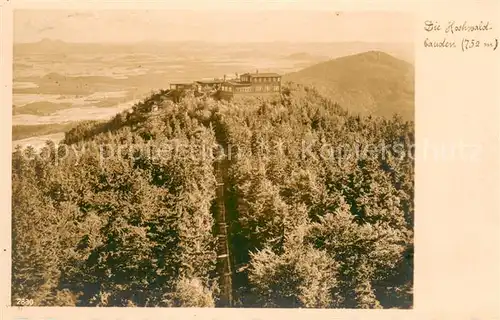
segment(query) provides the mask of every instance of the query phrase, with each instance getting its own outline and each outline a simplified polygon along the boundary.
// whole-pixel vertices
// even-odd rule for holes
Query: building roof
[[[256,78],[261,77],[280,77],[282,76],[277,73],[244,73],[246,74],[242,74],[242,76],[248,76]]]
[[[193,85],[193,83],[189,83],[185,82],[186,83],[178,82],[176,83],[170,83],[170,85]]]
[[[205,84],[219,84],[224,82],[224,80],[222,79],[216,79],[218,80],[212,79],[214,80],[197,80],[196,83]]]

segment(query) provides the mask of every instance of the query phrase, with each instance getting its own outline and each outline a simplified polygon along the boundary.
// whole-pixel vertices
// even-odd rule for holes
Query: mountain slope
[[[239,307],[364,308],[410,308],[412,304],[414,161],[407,153],[414,144],[414,123],[395,118],[390,120],[349,115],[343,108],[309,89],[284,86],[284,95],[265,100],[253,99],[229,102],[189,96],[176,103],[169,100],[167,89],[158,92],[106,122],[83,122],[67,133],[62,147],[50,142],[36,157],[34,149],[16,149],[12,156],[12,218],[13,222],[12,301],[29,295],[37,306],[70,306],[211,307],[215,305]],[[384,154],[366,152],[366,146],[401,146],[383,149]],[[219,144],[228,157],[221,156]]]
[[[414,69],[411,64],[379,51],[370,51],[324,62],[284,76],[283,80],[311,86],[352,112],[366,115],[391,116],[395,113],[399,114],[406,120],[414,120]]]

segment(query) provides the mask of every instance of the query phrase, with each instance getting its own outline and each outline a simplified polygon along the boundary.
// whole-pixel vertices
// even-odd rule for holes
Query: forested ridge
[[[365,116],[372,115],[390,117],[395,113],[399,113],[404,120],[414,120],[414,90],[415,82],[414,67],[411,63],[401,60],[381,51],[370,51],[357,54],[349,55],[319,63],[298,71],[284,75],[284,80],[314,87],[323,95],[335,101],[353,113],[358,113]]]
[[[16,149],[12,160],[12,298],[34,299],[36,306],[196,306],[343,308],[410,308],[412,304],[413,268],[414,163],[410,153],[414,142],[414,124],[395,116],[391,119],[353,115],[311,88],[288,84],[281,95],[268,99],[255,98],[228,102],[190,96],[177,103],[167,100],[164,91],[155,93],[128,112],[120,113],[108,122],[85,122],[70,130],[60,146],[48,143],[42,151]],[[218,264],[217,189],[221,184],[216,164],[223,160],[223,201],[228,235],[231,302],[223,302],[224,289]],[[358,150],[369,150],[365,155]]]

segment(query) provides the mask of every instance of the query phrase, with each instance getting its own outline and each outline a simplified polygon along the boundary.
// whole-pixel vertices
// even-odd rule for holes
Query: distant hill
[[[293,53],[284,57],[284,59],[293,60],[310,60],[321,61],[328,60],[328,57],[324,56],[322,56],[312,55],[306,52],[295,52],[297,53]]]
[[[414,120],[414,68],[412,64],[380,51],[371,51],[363,53],[356,54],[320,63],[296,72],[284,75],[283,81],[290,81],[301,84],[312,86],[347,109],[351,112],[366,115],[391,116],[395,113],[399,113],[406,120]]]
[[[386,52],[396,57],[412,63],[414,59],[414,48],[412,42],[405,43],[361,42],[323,42],[317,43],[313,42],[307,43],[271,42],[212,43],[191,41],[176,42],[147,41],[135,43],[74,43],[51,39],[44,39],[38,42],[26,43],[14,43],[14,55],[30,55],[34,52],[41,54],[112,54],[125,54],[140,53],[159,54],[176,57],[196,54],[199,58],[228,56],[238,58],[247,57],[254,57],[276,59],[290,58],[301,59],[308,55],[315,57],[319,57],[323,60],[341,57],[373,50]]]
[[[39,41],[31,43],[14,43],[14,54],[19,53],[26,53],[30,51],[40,53],[64,53],[67,49],[69,45],[63,41],[45,38]]]

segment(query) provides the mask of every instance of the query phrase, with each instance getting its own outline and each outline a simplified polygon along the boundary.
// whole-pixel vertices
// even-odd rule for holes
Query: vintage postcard
[[[330,2],[211,2],[117,3],[105,2],[37,3],[4,1],[2,5],[3,103],[6,123],[4,200],[5,238],[2,261],[6,276],[5,319],[121,318],[208,317],[216,319],[232,316],[254,318],[311,316],[357,319],[367,318],[494,319],[498,290],[498,204],[493,195],[498,191],[498,110],[494,109],[495,93],[500,87],[497,63],[500,22],[491,14],[496,4],[471,6],[475,10],[446,12],[444,2],[435,6],[437,13],[386,3],[381,7]]]

